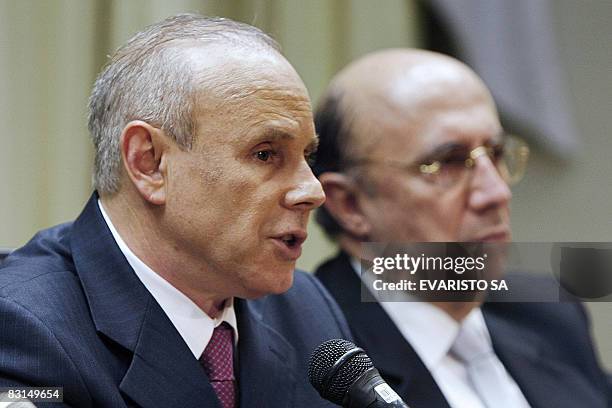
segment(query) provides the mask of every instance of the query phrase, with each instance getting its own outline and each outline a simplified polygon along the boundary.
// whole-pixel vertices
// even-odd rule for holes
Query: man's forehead
[[[444,55],[420,50],[401,49],[399,50],[386,50],[368,55],[347,66],[334,78],[332,87],[343,96],[343,103],[350,106],[351,110],[363,113],[372,112],[371,118],[379,118],[381,113],[387,113],[385,120],[393,120],[393,113],[400,117],[410,114],[416,110],[426,111],[433,107],[438,107],[443,103],[453,104],[465,99],[479,99],[487,103],[493,103],[487,88],[471,69],[459,61]]]
[[[276,120],[286,122],[299,122],[305,120],[312,120],[312,111],[308,94],[303,83],[293,68],[282,55],[272,49],[249,48],[233,45],[226,47],[214,45],[202,47],[192,47],[189,51],[189,62],[195,75],[196,97],[196,113],[200,126],[206,121],[206,126],[223,126],[233,122],[248,123],[271,127],[268,122]],[[291,124],[284,123],[284,128],[290,131]]]
[[[203,87],[230,85],[242,81],[246,84],[269,82],[281,85],[297,87],[303,87],[303,83],[289,62],[277,51],[268,47],[254,45],[250,47],[240,44],[221,44],[201,45],[193,44],[185,47],[184,51],[192,71]]]
[[[447,94],[441,88],[433,92],[417,96],[394,94],[388,97],[379,94],[379,98],[370,98],[378,103],[368,104],[369,109],[355,110],[351,127],[356,143],[363,152],[373,152],[380,150],[384,154],[391,152],[412,155],[444,143],[455,142],[469,145],[487,142],[486,140],[497,136],[501,129],[496,109],[486,92],[468,91],[461,95],[454,94],[451,86]]]
[[[260,53],[247,50],[239,50],[236,54],[228,53],[211,58],[207,55],[200,55],[195,60],[196,80],[199,88],[197,92],[199,108],[221,109],[225,107],[236,113],[247,115],[252,111],[253,104],[266,104],[290,110],[296,114],[300,112],[311,115],[310,99],[302,81],[293,68],[282,56],[274,51]],[[237,104],[241,104],[240,112],[236,112]],[[199,65],[199,60],[206,61]]]
[[[467,147],[474,147],[485,144],[498,142],[502,137],[502,129],[495,109],[484,103],[475,103],[474,106],[463,107],[447,106],[442,105],[435,108],[425,109],[407,113],[398,110],[382,108],[378,111],[369,112],[369,117],[355,118],[351,132],[354,144],[352,149],[357,157],[392,157],[398,159],[406,159],[417,158],[431,153],[441,146],[451,144]]]

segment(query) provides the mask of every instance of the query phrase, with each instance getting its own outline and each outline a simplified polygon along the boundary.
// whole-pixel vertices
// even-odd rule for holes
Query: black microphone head
[[[365,372],[369,369],[373,368],[373,364],[371,360],[364,351],[351,342],[343,339],[332,339],[323,343],[315,349],[310,359],[308,371],[308,376],[311,383],[322,397],[340,406],[350,386]]]

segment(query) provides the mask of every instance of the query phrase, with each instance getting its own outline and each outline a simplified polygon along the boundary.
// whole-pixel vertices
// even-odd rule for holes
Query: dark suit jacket
[[[605,377],[597,362],[592,346],[586,317],[581,306],[576,303],[491,303],[484,303],[483,311],[496,353],[519,386],[533,408],[571,408],[582,407],[595,408],[608,406]],[[342,252],[339,256],[325,263],[317,270],[316,275],[335,298],[347,318],[357,345],[365,349],[382,375],[411,408],[449,408],[448,404],[433,378],[414,350],[378,303],[361,303],[361,281],[352,268],[347,255]]]
[[[0,270],[0,385],[64,386],[64,402],[75,407],[221,407],[202,368],[161,308],[136,276],[116,244],[99,211],[95,193],[76,222],[61,225],[38,233],[28,244],[10,255]],[[307,361],[314,348],[329,338],[350,338],[348,327],[336,305],[317,280],[297,271],[293,288],[283,295],[265,297],[256,301],[236,300],[236,309],[240,339],[238,349],[238,376],[240,407],[326,407],[332,405],[320,399],[307,380]]]

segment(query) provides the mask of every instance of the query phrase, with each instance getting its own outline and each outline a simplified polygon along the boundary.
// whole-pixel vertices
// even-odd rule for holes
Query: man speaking
[[[94,193],[77,221],[43,231],[7,258],[0,271],[0,387],[63,387],[63,403],[77,407],[308,407],[327,406],[306,381],[306,364],[311,351],[326,338],[350,337],[342,316],[321,286],[312,278],[293,270],[306,234],[309,213],[324,202],[323,190],[306,163],[317,144],[309,99],[304,85],[272,39],[254,27],[228,20],[181,14],[144,29],[119,49],[97,79],[90,99],[89,128],[95,147]]]

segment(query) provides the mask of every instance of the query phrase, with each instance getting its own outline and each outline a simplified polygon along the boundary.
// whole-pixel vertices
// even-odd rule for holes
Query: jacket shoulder
[[[71,315],[79,309],[78,304],[83,305],[86,301],[72,258],[70,247],[70,239],[71,223],[67,223],[39,232],[24,246],[12,252],[0,268],[0,297],[17,303],[45,321],[56,319],[62,319],[67,315]]]
[[[66,272],[75,272],[70,251],[70,235],[72,223],[65,223],[39,232],[27,243],[22,247],[12,252],[5,260],[0,267],[0,290],[8,291],[13,287],[21,287],[39,283],[39,278],[49,275],[62,274]]]

